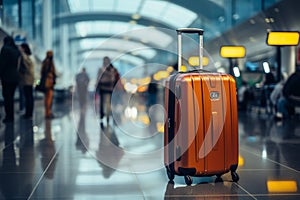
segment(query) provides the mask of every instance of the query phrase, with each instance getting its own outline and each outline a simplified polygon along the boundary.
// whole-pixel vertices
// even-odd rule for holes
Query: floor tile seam
[[[0,149],[0,151],[2,151],[9,146],[13,144],[14,145],[16,145],[17,140],[18,142],[18,136],[19,138],[20,134],[15,135],[17,134],[14,133],[19,132],[20,132],[20,129],[15,130],[15,128],[13,133],[14,139],[10,142],[8,143],[10,144],[4,145],[4,147]]]
[[[184,194],[176,194],[172,195],[172,194],[165,195],[165,197],[183,197],[183,196],[188,198],[195,197],[249,197],[249,194],[245,193],[247,194],[186,194],[188,195]]]
[[[253,194],[254,196],[259,197],[263,197],[270,196],[268,197],[273,196],[300,196],[300,193],[277,193],[275,194],[271,193],[263,194],[259,194],[255,193],[257,194]]]
[[[43,172],[35,185],[27,199],[27,200],[31,199],[31,198],[36,190],[40,183],[44,177],[44,176],[51,165],[56,158],[60,149],[61,149],[61,145],[57,150],[47,166]]]
[[[139,181],[138,174],[136,173],[131,173],[135,175],[134,176],[136,180],[138,187],[138,188],[140,191],[142,195],[140,196],[142,196],[144,200],[146,199],[146,195],[143,190],[141,186],[141,182]],[[130,172],[131,171],[133,171],[131,166],[129,165]]]
[[[300,173],[300,171],[285,165],[281,163],[275,161],[269,158],[264,158],[264,159],[279,165],[290,170],[295,172]],[[253,155],[257,156],[261,158],[261,155],[260,155],[256,153],[254,153],[245,149],[241,148],[239,148]]]
[[[40,173],[26,172],[7,172],[4,171],[0,172],[1,176],[3,174],[40,174]]]
[[[253,194],[252,194],[239,184],[235,182],[233,183],[237,185],[237,187],[238,187],[251,197],[251,198],[256,200],[258,199],[254,197]]]
[[[289,169],[250,169],[252,168],[248,169],[242,169],[238,168],[237,171],[289,171]]]

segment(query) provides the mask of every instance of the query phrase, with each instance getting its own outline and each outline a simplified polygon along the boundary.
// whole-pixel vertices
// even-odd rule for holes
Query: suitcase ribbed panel
[[[174,162],[174,169],[177,174],[182,175],[182,171],[194,171],[188,169],[196,169],[196,174],[191,175],[201,176],[227,173],[232,165],[237,165],[238,159],[238,146],[237,123],[237,117],[235,89],[235,84],[234,79],[230,76],[217,73],[187,73],[185,74],[179,74],[177,78],[175,87],[180,88],[180,98],[176,100],[174,116],[175,123],[174,130],[174,145],[170,150],[178,160]]]

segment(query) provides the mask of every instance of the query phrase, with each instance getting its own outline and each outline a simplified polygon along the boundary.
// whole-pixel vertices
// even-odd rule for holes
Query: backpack
[[[111,67],[106,67],[108,68],[101,68],[98,79],[98,83],[97,88],[101,90],[99,91],[113,91],[113,89],[117,81],[117,74],[118,74],[115,68]]]

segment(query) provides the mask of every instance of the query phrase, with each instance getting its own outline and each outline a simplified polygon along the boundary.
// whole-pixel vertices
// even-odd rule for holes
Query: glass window
[[[134,14],[138,12],[138,8],[139,8],[142,1],[143,0],[133,0],[127,1],[121,0],[117,0],[116,2],[115,9],[117,12],[126,13]]]
[[[197,18],[197,14],[186,9],[182,7],[178,6],[174,4],[169,4],[168,7],[168,9],[165,9],[164,14],[163,12],[161,20],[167,22],[167,24],[171,24],[174,27],[178,28],[183,27],[187,27]]]
[[[27,32],[27,36],[33,38],[33,19],[32,0],[24,0],[26,1],[22,1],[21,5],[22,9],[21,8],[22,12],[21,16],[22,18],[22,29],[26,31]]]
[[[18,0],[3,0],[3,2],[4,14],[3,12],[4,18],[3,22],[6,26],[11,27],[18,27],[19,25],[19,21],[18,4]]]
[[[43,36],[42,18],[42,0],[35,0],[35,16],[34,22],[35,30],[35,40],[38,46],[43,46]]]

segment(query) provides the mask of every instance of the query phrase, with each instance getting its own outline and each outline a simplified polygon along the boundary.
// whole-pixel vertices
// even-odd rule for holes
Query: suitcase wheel
[[[186,175],[184,176],[185,182],[187,185],[191,185],[193,181],[191,176]]]
[[[234,171],[235,172],[231,172],[232,179],[234,182],[238,182],[239,180],[239,175]]]
[[[224,174],[219,174],[215,175],[218,177],[215,179],[215,182],[223,182],[223,179],[220,177]]]
[[[166,172],[167,170],[167,175],[170,181],[172,181],[174,178],[175,174],[168,168],[167,168]]]

